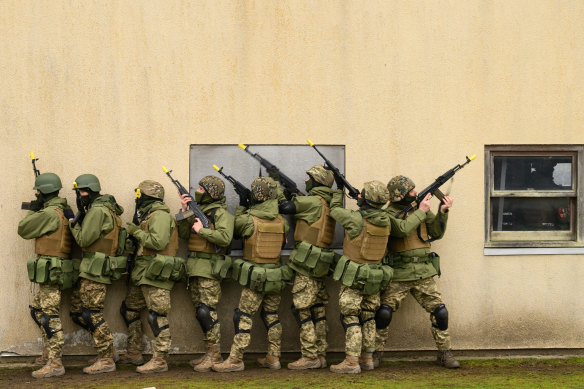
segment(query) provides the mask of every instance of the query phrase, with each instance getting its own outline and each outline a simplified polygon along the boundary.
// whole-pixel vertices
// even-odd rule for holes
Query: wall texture
[[[90,172],[101,178],[104,192],[114,194],[127,210],[132,210],[132,190],[142,179],[158,179],[170,190],[159,165],[172,166],[177,177],[188,179],[190,144],[303,144],[308,136],[316,143],[345,145],[347,178],[356,185],[375,178],[386,181],[395,174],[410,175],[420,187],[472,153],[480,156],[456,177],[452,193],[456,200],[445,239],[434,244],[443,259],[443,277],[438,281],[450,311],[454,348],[461,349],[584,348],[584,308],[580,292],[584,271],[582,255],[484,257],[484,162],[481,157],[485,144],[583,144],[584,136],[584,4],[580,1],[321,1],[4,1],[0,2],[0,156],[2,164],[0,244],[0,351],[31,354],[40,352],[39,334],[27,311],[32,294],[24,263],[33,253],[33,244],[18,237],[15,226],[23,215],[19,203],[32,198],[33,177],[27,153],[36,152],[40,171],[60,174],[67,189],[62,192],[74,204],[74,195],[68,189],[77,175]],[[388,347],[399,350],[433,349],[427,316],[410,298],[395,316]],[[171,320],[174,352],[202,351],[201,334],[183,283],[174,287]],[[220,314],[224,330],[224,351],[230,346],[232,330],[231,317],[240,289],[228,283]],[[92,353],[90,337],[65,318],[66,353]],[[121,282],[112,287],[106,313],[120,345],[125,327],[117,312],[125,287]],[[342,332],[335,305],[337,287],[331,283],[330,336],[331,350],[342,351]],[[286,350],[298,350],[297,330],[287,306],[282,306]],[[262,350],[266,340],[259,319],[254,327],[252,351]],[[169,198],[170,207],[178,209],[178,199]]]

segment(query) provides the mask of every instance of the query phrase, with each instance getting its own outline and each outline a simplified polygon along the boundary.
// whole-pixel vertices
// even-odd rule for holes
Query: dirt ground
[[[278,371],[269,371],[255,367],[254,361],[246,361],[246,370],[242,372],[228,373],[195,373],[185,361],[175,362],[170,365],[168,372],[144,376],[134,372],[135,367],[128,365],[119,366],[117,372],[90,376],[82,373],[82,364],[71,366],[65,361],[67,372],[64,376],[38,380],[31,377],[32,366],[15,369],[0,369],[0,388],[36,387],[71,388],[81,387],[88,388],[143,388],[147,387],[166,388],[182,387],[221,388],[261,387],[290,388],[323,387],[321,388],[366,387],[377,388],[381,387],[412,388],[430,387],[434,388],[507,387],[520,387],[531,388],[542,387],[579,388],[584,387],[584,358],[572,358],[570,359],[542,360],[529,359],[515,360],[479,360],[462,361],[462,367],[457,370],[448,370],[428,361],[400,362],[384,362],[380,368],[356,375],[340,375],[332,373],[327,369],[304,371],[292,371],[285,368]]]

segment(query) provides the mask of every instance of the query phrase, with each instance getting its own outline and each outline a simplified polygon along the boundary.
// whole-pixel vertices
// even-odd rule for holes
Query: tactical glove
[[[43,201],[41,200],[36,199],[30,202],[30,210],[36,212],[42,209],[43,207]]]
[[[126,229],[130,235],[133,235],[136,231],[140,229],[136,224],[130,222],[126,222],[127,226]]]
[[[335,182],[337,186],[337,189],[342,190],[344,189],[344,183],[342,179],[339,175],[335,174],[334,175]]]
[[[267,172],[270,178],[277,182],[280,182],[280,178],[279,171],[278,169],[274,167],[275,168],[266,169]]]
[[[239,205],[246,207],[250,206],[249,205],[250,199],[250,192],[251,191],[247,190],[244,192],[240,192],[236,193],[239,195],[240,202],[239,200]]]

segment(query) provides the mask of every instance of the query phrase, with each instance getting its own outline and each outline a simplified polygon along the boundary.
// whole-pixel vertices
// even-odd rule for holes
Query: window
[[[584,183],[584,145],[490,145],[485,147],[486,211],[486,232],[485,247],[583,247],[583,191],[581,187]]]

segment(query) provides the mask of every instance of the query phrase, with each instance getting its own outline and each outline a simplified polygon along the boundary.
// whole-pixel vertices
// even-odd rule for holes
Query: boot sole
[[[39,379],[42,378],[46,378],[58,376],[61,376],[65,374],[65,369],[63,368],[51,373],[46,374],[38,376],[34,375],[35,372],[34,371],[31,375],[35,378]]]
[[[212,367],[212,369],[213,371],[222,373],[227,372],[232,372],[243,371],[245,367],[243,366],[237,366],[239,367],[234,367],[223,370],[217,370]]]
[[[317,369],[321,368],[321,365],[319,361],[317,364],[301,366],[291,366],[290,363],[287,367],[288,369],[293,370],[300,370]]]
[[[83,373],[93,375],[98,374],[111,372],[115,372],[116,371],[116,367],[114,365],[113,367],[96,371],[87,371],[84,369],[83,368]]]
[[[158,373],[162,372],[166,372],[168,371],[168,367],[167,366],[164,368],[160,368],[155,370],[141,371],[137,369],[136,370],[137,373],[143,374]]]
[[[332,368],[332,366],[331,365],[330,371],[335,373],[342,374],[357,374],[361,372],[361,369],[359,368],[357,369],[338,371]]]
[[[362,371],[369,371],[374,370],[375,366],[374,367],[374,363],[369,363],[371,364],[360,364],[360,367]]]

